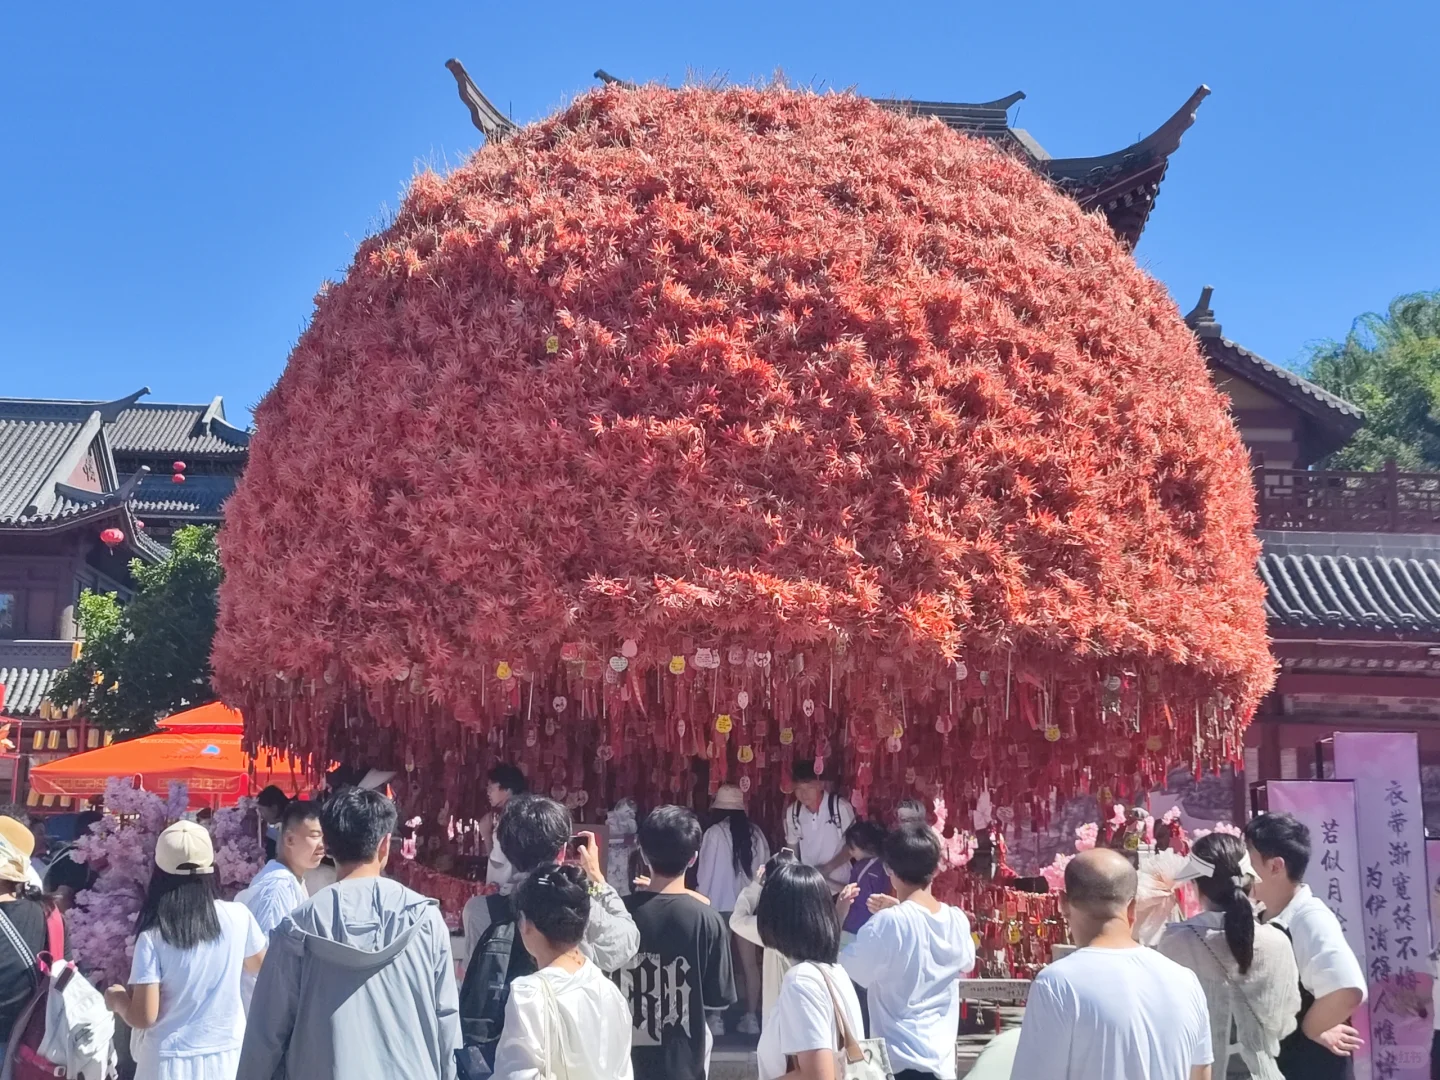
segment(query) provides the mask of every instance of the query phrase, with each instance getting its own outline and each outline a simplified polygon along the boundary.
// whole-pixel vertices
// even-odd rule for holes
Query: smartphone
[[[578,854],[580,850],[586,847],[589,841],[589,837],[584,834],[576,834],[571,836],[567,842],[567,851],[573,855]]]

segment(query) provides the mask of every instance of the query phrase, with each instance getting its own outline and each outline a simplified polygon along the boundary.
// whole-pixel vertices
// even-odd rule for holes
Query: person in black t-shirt
[[[712,1039],[705,1018],[706,1010],[725,1010],[737,999],[726,920],[685,889],[685,872],[697,859],[701,836],[700,824],[694,813],[677,805],[656,808],[640,826],[638,840],[652,873],[646,890],[624,898],[640,932],[640,950],[620,976],[620,984],[631,1010],[634,1080],[706,1080]]]

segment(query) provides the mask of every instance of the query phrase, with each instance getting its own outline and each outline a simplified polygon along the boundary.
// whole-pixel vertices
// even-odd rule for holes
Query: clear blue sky
[[[1137,256],[1188,309],[1206,282],[1227,335],[1280,363],[1300,360],[1306,342],[1343,334],[1355,314],[1384,306],[1397,292],[1440,288],[1440,102],[1434,81],[1440,7],[1434,0],[1130,5],[794,2],[543,4],[304,2],[95,4],[88,3],[10,5],[0,18],[0,191],[7,216],[0,280],[0,395],[112,397],[149,384],[156,400],[204,400],[221,393],[239,422],[279,374],[322,280],[342,275],[359,240],[377,225],[418,166],[454,164],[480,143],[442,62],[457,55],[491,98],[522,122],[539,118],[589,86],[597,66],[633,80],[683,81],[689,71],[747,81],[781,68],[792,80],[886,96],[979,102],[1024,89],[1015,121],[1057,157],[1111,152],[1156,127],[1203,81],[1214,89],[1173,161]]]

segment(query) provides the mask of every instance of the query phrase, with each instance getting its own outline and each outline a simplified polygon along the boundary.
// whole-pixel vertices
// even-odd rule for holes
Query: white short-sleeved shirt
[[[785,1075],[787,1055],[828,1048],[837,1050],[837,1077],[844,1074],[840,1061],[839,1039],[833,1000],[821,969],[828,976],[843,1007],[852,1033],[858,1040],[865,1037],[861,1011],[851,980],[839,965],[818,965],[806,962],[795,965],[786,973],[774,1006],[766,1016],[757,1050],[759,1080],[774,1080]]]
[[[1140,946],[1123,949],[1084,947],[1043,969],[1031,985],[1010,1080],[1098,1080],[1103,1077],[1130,1080],[1189,1080],[1192,1068],[1213,1063],[1209,1013],[1202,986],[1192,972],[1150,948]]]
[[[1302,986],[1316,998],[1347,988],[1357,989],[1362,995],[1362,1002],[1367,992],[1367,985],[1359,962],[1346,941],[1338,919],[1322,900],[1315,896],[1308,885],[1301,884],[1289,904],[1277,914],[1266,919],[1267,924],[1284,930],[1291,939]]]
[[[743,876],[737,873],[734,861],[734,840],[730,823],[724,820],[706,830],[702,838],[697,865],[697,882],[699,891],[708,898],[716,911],[733,912],[740,893],[754,878],[770,857],[769,847],[761,829],[752,823],[751,828],[752,859],[748,874]]]
[[[974,969],[975,951],[968,919],[959,908],[944,904],[934,915],[919,904],[907,901],[882,911],[870,918],[841,956],[841,963],[856,984],[867,989],[872,1036],[886,1040],[892,1064],[897,1071],[910,1070],[933,1074],[941,1080],[954,1080],[956,1073],[956,1044],[959,1021],[959,978]]]
[[[165,942],[156,928],[146,930],[137,938],[129,983],[133,985],[159,984],[160,991],[159,1017],[154,1027],[133,1033],[140,1042],[135,1054],[155,1058],[180,1058],[239,1050],[244,1037],[245,1015],[240,994],[244,960],[265,950],[267,940],[248,908],[238,903],[216,900],[215,906],[221,929],[221,937],[184,951]]]
[[[537,1080],[553,1076],[573,1080],[631,1080],[633,1073],[631,1054],[631,1008],[619,988],[588,961],[573,975],[553,966],[516,979],[510,988],[503,1031],[497,1049],[493,1075],[518,1080]]]
[[[256,875],[247,889],[237,897],[253,914],[262,931],[268,935],[281,921],[309,899],[309,894],[303,882],[280,860],[271,860]]]
[[[830,861],[846,847],[845,832],[855,820],[855,812],[850,803],[839,795],[827,793],[822,797],[818,810],[813,812],[798,802],[792,803],[785,813],[784,822],[787,844],[796,850],[799,860],[806,864],[818,867]],[[850,866],[843,863],[828,875],[832,886],[842,888],[849,883]]]

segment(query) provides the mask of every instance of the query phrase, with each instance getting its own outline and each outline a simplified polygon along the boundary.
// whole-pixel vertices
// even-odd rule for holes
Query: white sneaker
[[[760,1025],[755,1014],[751,1013],[746,1013],[741,1019],[737,1026],[737,1033],[752,1036],[760,1034]]]
[[[724,1016],[720,1013],[712,1012],[707,1014],[706,1021],[713,1036],[718,1039],[726,1035]]]

